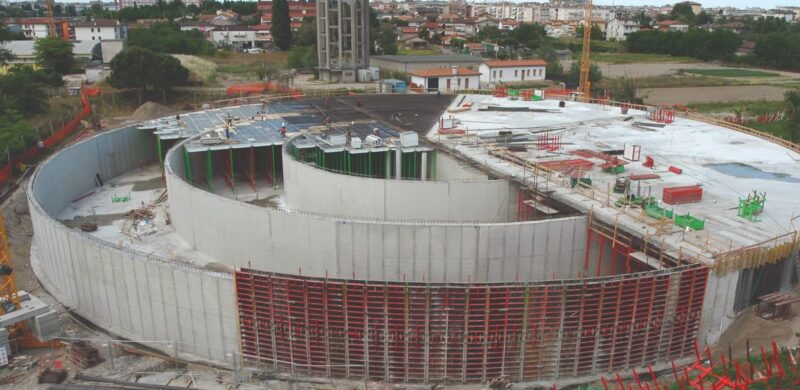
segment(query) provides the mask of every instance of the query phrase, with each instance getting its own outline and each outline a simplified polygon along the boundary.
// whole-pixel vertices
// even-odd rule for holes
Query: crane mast
[[[48,37],[58,37],[57,32],[53,16],[53,0],[46,0],[46,13],[48,21]]]
[[[578,89],[584,98],[589,98],[591,85],[589,78],[590,68],[590,51],[592,23],[592,0],[585,0],[585,18],[583,34],[582,53],[580,64],[580,76],[579,87]]]

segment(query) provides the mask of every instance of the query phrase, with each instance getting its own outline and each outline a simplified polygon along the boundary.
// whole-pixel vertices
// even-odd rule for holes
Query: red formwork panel
[[[682,186],[680,187],[668,187],[663,189],[662,200],[665,203],[673,205],[686,203],[701,202],[703,190],[701,186]]]
[[[548,380],[594,374],[650,364],[692,354],[692,346],[698,331],[708,273],[708,267],[694,265],[622,276],[562,281],[466,284],[380,282],[337,280],[274,274],[244,269],[236,272],[235,282],[242,354],[248,363],[298,374],[362,380],[415,383],[485,383],[502,376],[515,381]]]

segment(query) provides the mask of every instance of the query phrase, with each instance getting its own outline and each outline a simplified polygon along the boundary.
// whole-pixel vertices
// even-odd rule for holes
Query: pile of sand
[[[168,116],[174,114],[175,111],[169,108],[157,103],[153,102],[146,102],[140,106],[133,112],[129,118],[134,121],[142,121],[157,118]]]
[[[212,80],[216,74],[217,70],[217,65],[212,62],[193,55],[173,54],[172,56],[179,60],[182,66],[183,66],[189,70],[193,77],[189,78],[202,82],[208,82]]]

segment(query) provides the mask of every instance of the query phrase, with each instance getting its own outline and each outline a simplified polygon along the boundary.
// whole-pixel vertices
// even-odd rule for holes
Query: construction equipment
[[[53,0],[46,0],[46,11],[48,26],[48,37],[58,37],[58,36],[53,15]]]
[[[583,34],[582,53],[580,65],[580,76],[579,87],[578,89],[584,98],[589,98],[591,85],[589,78],[590,70],[590,48],[592,24],[592,0],[585,0],[585,21]]]
[[[45,303],[26,292],[17,289],[16,277],[13,263],[9,253],[9,247],[2,212],[0,214],[0,354],[11,355],[12,348],[36,347],[51,346],[49,342],[57,337],[61,331],[61,327],[58,314],[49,308]]]

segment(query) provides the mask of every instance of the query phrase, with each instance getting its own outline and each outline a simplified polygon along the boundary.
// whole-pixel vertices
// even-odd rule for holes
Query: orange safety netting
[[[303,94],[300,92],[290,87],[277,84],[273,82],[265,82],[263,83],[239,84],[229,86],[226,90],[226,94],[229,96],[256,94],[263,94],[269,91],[276,91],[281,94],[291,95],[296,100],[302,98]]]

